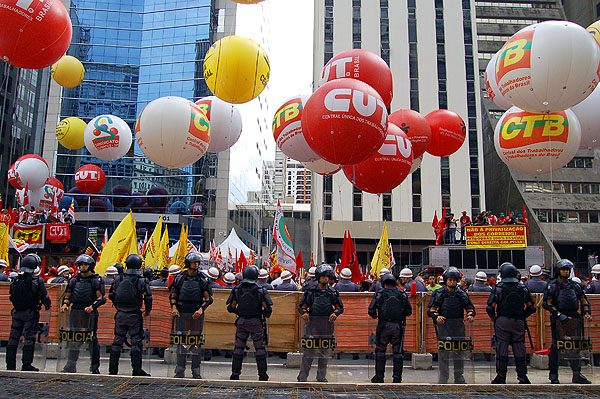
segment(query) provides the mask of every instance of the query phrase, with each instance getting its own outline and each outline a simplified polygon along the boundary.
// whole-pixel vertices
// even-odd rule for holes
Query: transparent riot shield
[[[305,323],[302,318],[301,328],[300,345],[302,356],[300,370],[297,380],[301,382],[307,381],[328,382],[336,382],[338,378],[337,345],[337,340],[335,332],[335,322],[330,322],[330,317],[322,317],[310,316],[309,321]],[[311,368],[315,362],[317,367],[316,374],[310,375]]]
[[[93,372],[99,368],[99,348],[96,334],[97,322],[97,312],[88,313],[83,309],[72,309],[60,314],[60,325],[58,350],[56,371],[70,373],[86,373]]]
[[[374,383],[391,382],[401,382],[404,360],[403,350],[404,344],[406,322],[384,322],[378,323],[376,319],[369,322],[369,331],[373,331],[369,338],[369,343],[372,350],[372,357],[370,357],[368,362],[369,380]]]
[[[459,384],[470,383],[474,383],[472,324],[467,322],[462,319],[446,319],[443,324],[438,323],[436,328],[438,343],[438,383],[442,384],[451,383]]]
[[[173,317],[172,322],[172,327],[169,339],[169,346],[167,350],[169,353],[168,377],[183,378],[201,378],[202,372],[201,368],[204,355],[202,347],[204,345],[205,339],[203,332],[204,316],[198,318],[194,318],[192,313],[181,313],[179,317]]]
[[[569,376],[571,370],[573,377],[579,373],[591,380],[593,373],[592,350],[592,343],[589,329],[584,323],[583,318],[570,318],[564,321],[556,320],[554,330],[556,339],[555,344],[558,355],[559,375]]]
[[[39,313],[39,318],[37,324],[33,325],[35,338],[32,366],[42,371],[46,370],[46,359],[48,338],[50,317],[50,311],[41,310]],[[22,336],[19,342],[17,350],[17,361],[16,359],[17,370],[20,370],[24,358],[31,355],[26,353],[28,349],[23,350],[25,346],[24,337]]]
[[[533,350],[533,338],[527,324],[520,320],[500,316],[495,321],[491,321],[490,329],[491,333],[491,348],[489,381],[495,383],[515,384],[526,378],[528,370],[527,363],[528,356],[526,351]]]

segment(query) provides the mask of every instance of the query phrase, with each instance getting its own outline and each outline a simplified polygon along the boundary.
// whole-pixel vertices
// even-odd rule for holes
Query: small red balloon
[[[24,188],[21,182],[16,173],[15,168],[16,163],[15,163],[10,166],[10,167],[8,171],[8,176],[9,182],[14,188],[18,189],[22,189]]]
[[[432,155],[442,157],[451,155],[459,149],[465,141],[466,135],[466,127],[464,122],[460,116],[456,113],[446,109],[434,110],[425,117],[430,125],[432,134],[430,143],[427,152]]]
[[[413,147],[413,155],[415,159],[420,157],[427,149],[430,143],[431,137],[431,128],[426,118],[420,113],[416,111],[408,109],[404,109],[402,110],[398,110],[389,115],[388,120],[391,123],[399,127],[409,138]]]
[[[387,127],[387,111],[382,99],[374,89],[365,83],[352,79],[343,78],[334,80],[325,84],[315,91],[306,103],[302,117],[302,131],[309,146],[322,158],[329,162],[340,165],[349,165],[361,162],[377,151],[385,138]]]
[[[105,184],[106,180],[104,172],[98,166],[91,164],[86,164],[79,168],[75,175],[75,182],[78,188],[84,192],[84,193],[93,194],[101,191]]]
[[[350,78],[358,80],[368,84],[376,90],[384,101],[386,108],[390,106],[393,95],[393,86],[392,73],[389,67],[383,59],[377,55],[365,49],[350,49],[337,54],[327,63],[323,69],[321,77],[319,81],[319,86],[334,79],[345,78]]]
[[[196,202],[197,203],[193,203],[190,207],[190,213],[193,215],[197,216],[201,216],[203,212],[202,203]]]
[[[413,160],[413,151],[411,143],[408,137],[401,129],[390,123],[386,139],[377,152],[364,161],[358,164],[345,166],[342,168],[345,175],[352,184],[358,188],[366,192],[376,194],[388,192],[400,185],[410,172]]]

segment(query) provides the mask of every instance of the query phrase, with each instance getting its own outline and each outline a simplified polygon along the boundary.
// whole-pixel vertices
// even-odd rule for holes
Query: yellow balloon
[[[51,67],[51,73],[54,80],[60,85],[66,88],[72,88],[78,86],[83,81],[85,74],[85,70],[81,62],[76,57],[65,55]]]
[[[205,56],[203,69],[205,81],[212,93],[222,100],[231,103],[245,103],[257,97],[266,86],[269,79],[270,71],[268,56],[262,47],[253,40],[241,36],[231,35],[223,38],[214,43]]]
[[[56,136],[60,144],[69,149],[74,150],[80,149],[85,146],[84,139],[84,131],[87,125],[84,121],[76,117],[70,117],[60,121],[56,128]]]
[[[599,45],[600,45],[600,20],[599,20],[587,27],[587,31],[590,32]]]

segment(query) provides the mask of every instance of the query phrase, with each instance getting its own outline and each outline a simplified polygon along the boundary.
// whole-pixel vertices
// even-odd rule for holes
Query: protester
[[[459,220],[460,224],[460,242],[465,243],[466,239],[466,233],[465,235],[466,226],[472,225],[471,224],[471,218],[467,215],[467,211],[463,211],[461,216]]]
[[[430,274],[427,279],[428,279],[428,283],[426,287],[427,289],[428,290],[433,292],[443,287],[441,285],[437,283],[437,279],[435,275],[434,274]]]

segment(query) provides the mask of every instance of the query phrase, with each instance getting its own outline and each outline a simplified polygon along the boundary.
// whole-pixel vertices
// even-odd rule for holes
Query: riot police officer
[[[302,318],[307,324],[307,328],[313,336],[324,337],[328,337],[333,336],[334,327],[334,323],[339,315],[343,314],[343,305],[340,296],[336,289],[329,285],[329,280],[335,277],[330,266],[326,264],[322,264],[317,267],[315,271],[315,279],[318,284],[314,286],[309,286],[305,288],[304,294],[299,304],[298,309]],[[307,349],[303,355],[301,367],[297,380],[303,382],[307,380],[314,356],[314,349]],[[318,349],[319,353],[317,376],[317,381],[322,382],[327,382],[326,376],[327,370],[327,353],[328,349]]]
[[[34,356],[36,334],[38,330],[39,312],[42,305],[49,311],[51,303],[42,278],[33,276],[34,269],[42,264],[37,255],[30,254],[21,259],[20,268],[22,274],[14,278],[11,282],[9,290],[9,298],[14,307],[11,312],[12,320],[8,344],[6,350],[6,364],[7,370],[16,370],[16,355],[20,337],[24,337],[22,361],[22,371],[40,371],[32,365]]]
[[[548,283],[540,278],[542,275],[542,268],[538,265],[531,265],[529,272],[529,279],[524,283],[531,293],[544,293]]]
[[[396,288],[396,279],[394,275],[390,273],[384,275],[381,279],[381,284],[384,287],[375,293],[368,309],[368,314],[374,319],[378,318],[378,324],[376,332],[375,365],[375,374],[371,381],[373,383],[384,383],[387,344],[391,344],[393,352],[393,382],[398,383],[402,382],[403,360],[403,342],[406,322],[406,318],[412,314],[412,308],[408,299],[406,292]]]
[[[467,293],[460,289],[457,285],[461,277],[460,271],[452,266],[443,273],[445,285],[440,289],[434,291],[428,306],[428,315],[432,318],[435,325],[438,338],[445,337],[465,337],[465,328],[463,320],[466,311],[468,322],[473,322],[475,315],[475,311],[474,306]],[[448,382],[449,366],[448,362],[450,353],[442,349],[438,354],[439,364],[439,379],[438,383],[443,384]],[[454,383],[465,383],[464,374],[464,360],[458,357],[454,359]]]
[[[515,365],[519,384],[530,384],[527,373],[526,344],[525,346],[526,318],[536,311],[532,296],[526,286],[522,284],[518,278],[518,270],[512,263],[506,262],[501,265],[500,270],[502,281],[493,287],[487,302],[486,312],[494,322],[496,345],[496,377],[492,380],[492,384],[505,384],[509,357],[509,345],[511,345],[515,360]]]
[[[90,255],[82,254],[77,257],[74,263],[79,268],[79,273],[69,280],[63,300],[61,310],[62,314],[68,310],[74,310],[77,312],[71,312],[71,328],[86,329],[92,329],[91,358],[90,370],[92,374],[99,374],[100,358],[100,349],[97,337],[98,312],[97,308],[106,303],[105,294],[105,286],[102,278],[94,273],[95,261]],[[69,373],[76,373],[76,365],[79,355],[80,343],[68,342],[68,360],[62,371]]]
[[[196,335],[202,335],[204,319],[204,311],[213,303],[212,291],[205,276],[198,271],[202,258],[198,253],[192,252],[185,257],[186,272],[181,273],[176,276],[171,286],[170,301],[172,312],[174,318],[174,330],[182,332],[191,331]],[[201,358],[199,353],[200,348],[196,346],[191,349],[191,368],[193,378],[201,378],[200,371]],[[178,345],[177,362],[174,378],[182,378],[185,376],[186,356],[181,345]]]
[[[267,353],[265,349],[266,333],[266,318],[270,317],[273,303],[266,288],[259,286],[256,282],[259,272],[258,267],[249,264],[243,271],[243,279],[240,285],[234,287],[226,303],[228,312],[238,315],[236,322],[235,347],[233,352],[231,380],[239,380],[247,341],[250,336],[254,345],[259,381],[266,381],[270,378],[267,373]]]
[[[305,281],[302,287],[302,291],[305,291],[309,286],[313,286],[317,285],[317,281],[315,279],[315,272],[316,268],[317,267],[314,266],[310,267],[307,273]]]
[[[555,265],[555,279],[549,282],[544,294],[543,307],[551,313],[552,344],[549,356],[549,379],[552,384],[559,384],[558,375],[558,369],[559,363],[558,356],[557,341],[563,338],[559,332],[557,324],[570,330],[564,332],[573,337],[583,336],[583,318],[588,321],[592,321],[591,307],[580,285],[568,279],[574,266],[569,259],[561,259]],[[577,359],[570,359],[569,363],[573,373],[571,382],[581,384],[588,384],[592,383],[581,373],[581,361]],[[568,324],[571,320],[575,324]]]
[[[382,288],[381,285],[380,280],[383,275],[390,273],[390,270],[386,268],[382,268],[379,272],[379,280],[375,281],[372,285],[369,290],[371,292],[376,292],[380,289]],[[412,277],[412,273],[411,271],[411,275]]]
[[[169,272],[167,267],[163,267],[160,272],[160,277],[157,279],[150,281],[150,286],[153,287],[168,287],[168,282]]]
[[[586,294],[600,294],[600,280],[599,282],[598,277],[600,274],[600,264],[597,264],[592,267],[591,272],[593,279],[590,283],[586,286],[585,291]]]
[[[150,376],[142,368],[142,353],[144,333],[143,324],[143,317],[148,317],[152,308],[152,295],[148,280],[141,275],[142,258],[136,254],[130,254],[126,259],[126,272],[118,276],[111,287],[108,297],[116,308],[114,338],[111,349],[109,363],[109,374],[114,375],[118,374],[119,359],[124,341],[128,332],[131,338],[130,358],[134,376]],[[145,310],[143,316],[141,311],[142,302]]]

